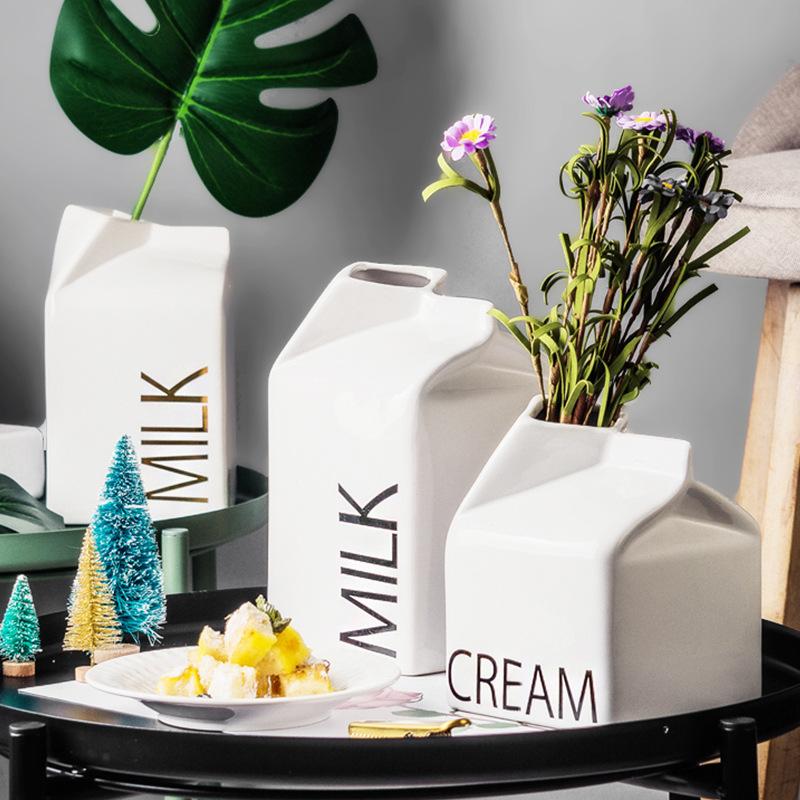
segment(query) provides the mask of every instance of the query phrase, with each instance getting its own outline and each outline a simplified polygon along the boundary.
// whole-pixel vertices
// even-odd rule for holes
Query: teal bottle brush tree
[[[98,506],[91,525],[95,542],[115,605],[121,631],[137,641],[142,634],[151,642],[159,638],[158,630],[165,620],[166,607],[161,567],[157,544],[138,467],[136,452],[129,437],[124,435],[117,443]]]
[[[254,217],[271,215],[294,203],[310,186],[326,160],[335,135],[338,114],[335,102],[330,99],[308,108],[274,108],[262,102],[262,91],[289,88],[332,88],[369,82],[377,73],[376,57],[367,33],[356,16],[350,15],[317,36],[274,47],[259,47],[256,38],[294,22],[330,3],[326,0],[147,0],[157,23],[152,31],[142,31],[109,0],[65,0],[57,25],[51,54],[50,77],[55,95],[70,120],[88,137],[113,153],[135,154],[155,145],[153,163],[131,215],[139,219],[175,131],[179,125],[197,173],[209,191],[227,210]]]
[[[28,580],[25,575],[19,575],[16,580],[0,628],[0,654],[3,658],[3,675],[10,677],[29,677],[35,674],[35,655],[41,650],[39,624]]]

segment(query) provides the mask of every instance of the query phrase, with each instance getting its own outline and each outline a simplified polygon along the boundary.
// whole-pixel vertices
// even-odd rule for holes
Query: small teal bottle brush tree
[[[130,437],[124,435],[117,443],[98,506],[91,525],[95,543],[115,605],[120,631],[137,641],[143,636],[152,642],[159,638],[159,629],[165,620],[166,606],[161,566],[156,539],[138,466],[136,453]]]
[[[41,650],[39,624],[28,580],[25,575],[19,575],[16,580],[0,627],[0,654],[3,658],[2,673],[9,677],[29,677],[35,674],[35,655]]]

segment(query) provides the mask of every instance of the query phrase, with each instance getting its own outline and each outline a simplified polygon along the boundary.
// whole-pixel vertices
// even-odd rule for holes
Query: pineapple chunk
[[[193,667],[197,668],[199,664],[202,657],[202,654],[199,647],[193,647],[188,651],[187,658],[188,664]]]
[[[290,673],[278,676],[279,690],[276,694],[287,697],[322,694],[329,693],[333,690],[329,678],[327,664],[320,662],[303,666]]]
[[[196,667],[200,681],[203,687],[205,692],[208,692],[210,686],[214,675],[217,669],[223,662],[219,661],[212,656],[207,654],[200,657],[199,661]]]
[[[199,657],[205,655],[209,655],[218,661],[226,661],[225,646],[225,639],[223,634],[206,625],[201,632],[198,642]]]
[[[204,692],[196,667],[191,666],[184,668],[179,668],[161,677],[158,682],[157,687],[157,693],[168,696],[194,697],[202,695]]]
[[[259,610],[251,603],[245,603],[230,616],[227,623],[224,636],[225,648],[227,659],[231,664],[254,667],[263,659],[276,642],[278,638],[273,633],[270,621],[267,615]]]
[[[263,660],[257,665],[258,671],[267,675],[279,675],[293,672],[299,666],[306,663],[311,654],[310,650],[306,645],[297,630],[289,626],[277,634],[277,642],[267,653]]]
[[[249,666],[241,666],[234,664],[219,664],[214,670],[207,693],[214,699],[221,700],[248,699],[257,697],[257,687],[256,672],[254,668]]]

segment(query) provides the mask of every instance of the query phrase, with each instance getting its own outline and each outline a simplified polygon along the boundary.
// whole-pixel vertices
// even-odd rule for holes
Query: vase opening
[[[541,395],[536,395],[531,401],[526,412],[529,417],[537,422],[546,423],[550,425],[563,425],[571,427],[596,428],[603,430],[614,430],[622,432],[627,431],[628,425],[628,418],[624,411],[620,412],[616,420],[613,424],[604,426],[600,428],[596,424],[598,410],[592,412],[586,422],[582,424],[557,419],[553,420],[547,420],[545,416],[545,407],[543,399]]]
[[[417,273],[404,272],[375,268],[354,269],[351,275],[352,278],[367,282],[393,286],[415,288],[421,288],[430,284],[430,280],[426,277]]]

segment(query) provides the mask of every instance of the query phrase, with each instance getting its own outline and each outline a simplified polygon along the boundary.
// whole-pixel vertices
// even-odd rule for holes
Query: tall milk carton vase
[[[744,700],[761,694],[760,551],[757,525],[741,508],[693,479],[688,442],[612,430],[544,422],[535,418],[539,407],[532,405],[514,424],[463,501],[448,533],[446,559],[448,684],[453,708],[557,728],[583,726],[688,712]]]
[[[453,513],[484,463],[535,390],[526,354],[488,316],[490,302],[443,296],[444,271],[430,268],[359,263],[343,269],[326,289],[276,361],[269,379],[269,440],[270,510],[268,589],[271,601],[293,618],[321,657],[343,645],[378,658],[396,658],[404,674],[423,674],[444,669],[444,541]]]
[[[174,227],[136,221],[118,213],[71,206],[65,210],[58,235],[46,303],[47,504],[73,524],[90,520],[117,439],[128,433],[136,443],[152,516],[157,519],[188,515],[227,506],[233,470],[233,422],[231,341],[227,330],[229,237],[226,229],[207,227]]]

